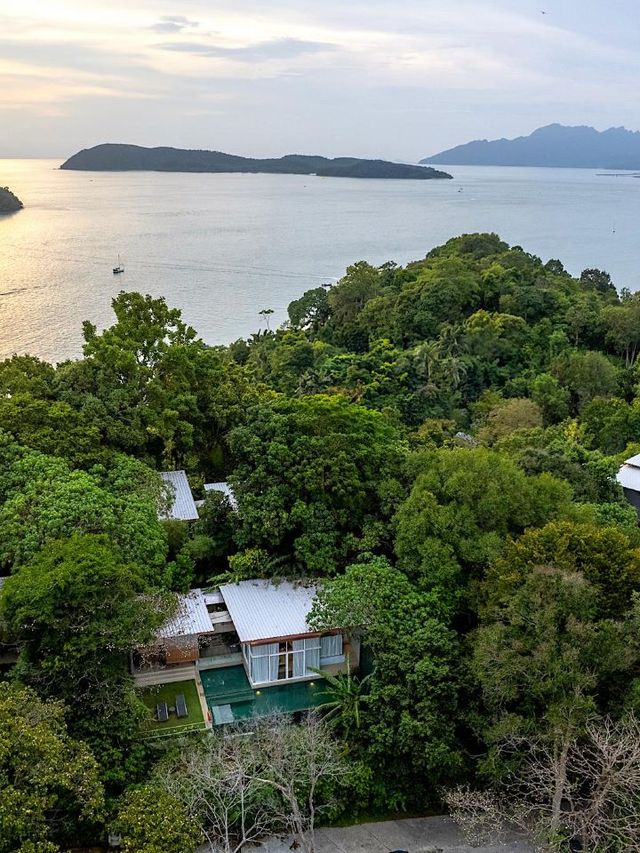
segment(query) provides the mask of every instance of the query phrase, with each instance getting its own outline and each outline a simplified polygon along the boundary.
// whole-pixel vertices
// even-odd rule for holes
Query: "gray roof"
[[[205,492],[215,491],[223,493],[228,499],[231,506],[234,510],[238,508],[237,500],[233,490],[227,482],[216,482],[214,483],[205,483],[204,488]]]
[[[312,606],[317,590],[314,586],[305,586],[287,581],[276,583],[266,580],[246,580],[238,583],[221,586],[220,591],[241,642],[251,642],[314,633],[309,627],[306,620]]]
[[[188,481],[186,473],[183,469],[178,471],[173,471],[161,472],[160,475],[163,481],[172,485],[174,490],[174,501],[168,512],[164,514],[159,514],[161,518],[167,519],[194,520],[198,519],[198,513]]]
[[[640,492],[640,453],[626,460],[620,468],[616,476],[616,480],[623,488],[638,492]]]
[[[640,468],[634,466],[630,464],[626,463],[621,466],[616,477],[617,481],[623,488],[638,492],[640,492]]]
[[[212,633],[214,629],[207,607],[204,594],[201,589],[192,589],[186,595],[179,595],[178,608],[174,616],[165,623],[156,633],[156,637],[170,638],[196,635],[206,633]]]

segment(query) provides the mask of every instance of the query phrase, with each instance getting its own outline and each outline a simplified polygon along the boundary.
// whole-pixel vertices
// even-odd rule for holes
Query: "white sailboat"
[[[125,269],[124,266],[121,261],[120,254],[118,254],[118,258],[117,265],[113,267],[113,274],[115,275],[119,274],[124,273]]]

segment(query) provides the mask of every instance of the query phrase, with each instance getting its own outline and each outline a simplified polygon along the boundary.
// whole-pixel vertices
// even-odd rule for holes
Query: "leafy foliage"
[[[312,624],[321,628],[341,625],[361,635],[374,656],[376,667],[368,682],[367,702],[360,710],[361,726],[351,726],[350,743],[371,767],[377,780],[372,793],[374,805],[379,808],[388,807],[390,797],[397,808],[433,795],[436,784],[455,777],[464,763],[456,731],[460,680],[458,641],[446,622],[446,611],[433,592],[425,592],[383,559],[349,566],[343,575],[327,583],[320,591],[312,616]]]
[[[248,425],[236,429],[231,436],[231,448],[238,462],[233,475],[240,506],[237,539],[242,548],[259,547],[270,553],[290,554],[295,564],[314,574],[329,574],[360,550],[384,546],[384,522],[388,512],[389,499],[399,487],[396,478],[403,450],[400,432],[383,415],[349,404],[341,397],[317,396],[294,400],[277,398],[263,403],[251,411]],[[375,521],[382,516],[382,529],[378,530]]]
[[[201,838],[199,830],[181,803],[157,783],[130,789],[119,804],[115,826],[121,838],[122,849],[128,853],[194,853]]]
[[[98,778],[98,766],[86,745],[69,737],[65,726],[62,704],[52,701],[42,702],[32,690],[0,682],[0,852],[5,853],[56,853],[61,843],[71,843],[85,832],[100,818],[104,803],[102,787]]]
[[[56,721],[55,737],[83,755],[85,778],[101,778],[109,797],[120,797],[117,815],[127,850],[192,849],[194,807],[148,770],[155,751],[137,737],[144,712],[126,670],[130,647],[144,642],[167,613],[163,588],[180,590],[218,578],[312,576],[322,580],[313,624],[326,629],[343,626],[362,647],[362,672],[328,678],[326,713],[344,771],[342,815],[437,805],[441,784],[510,780],[527,791],[526,774],[573,760],[601,728],[625,731],[624,715],[640,709],[638,615],[640,530],[615,476],[621,461],[640,450],[639,298],[623,290],[619,296],[606,272],[588,268],[576,279],[556,260],[545,262],[493,234],[464,234],[406,265],[354,262],[335,285],[310,289],[289,305],[289,323],[225,347],[208,347],[163,299],[123,292],[114,300],[115,324],[101,332],[86,322],[84,358],[54,366],[19,355],[0,364],[0,562],[11,575],[2,592],[2,642],[17,641],[21,658],[11,677],[37,690],[20,699],[42,711],[42,700],[65,700],[69,733]],[[54,850],[101,819],[100,787],[80,806],[75,788],[46,797],[24,849]],[[232,506],[221,494],[208,493],[195,523],[157,521],[162,489],[157,469],[185,468],[196,498],[211,479],[230,481],[238,503]],[[253,793],[267,786],[281,807],[278,826],[289,826],[305,786],[277,790],[264,770]],[[212,766],[211,752],[189,765],[209,779],[207,790],[237,796],[236,776]],[[303,735],[294,731],[279,739],[299,752],[279,758],[301,762]],[[14,835],[26,826],[19,804],[7,819]],[[309,828],[298,821],[294,831],[310,845]]]
[[[126,666],[130,649],[148,640],[170,611],[171,602],[150,594],[140,568],[121,562],[105,537],[75,536],[68,540],[53,543],[3,584],[0,596],[0,613],[20,651],[17,672],[22,681],[33,686],[41,696],[62,699],[70,706],[68,716],[73,733],[84,736],[91,744],[106,770],[109,783],[122,784],[135,769],[138,728],[144,709],[135,694]],[[134,764],[126,764],[130,757]]]

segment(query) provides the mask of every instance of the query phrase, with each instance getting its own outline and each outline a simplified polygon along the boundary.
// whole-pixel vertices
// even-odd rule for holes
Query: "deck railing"
[[[159,729],[154,729],[144,732],[142,736],[146,739],[168,737],[184,734],[188,734],[201,731],[205,731],[207,727],[205,721],[201,721],[196,723],[173,726]]]

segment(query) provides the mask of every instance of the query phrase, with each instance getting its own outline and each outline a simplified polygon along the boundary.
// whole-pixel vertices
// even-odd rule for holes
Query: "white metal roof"
[[[634,491],[640,492],[640,468],[625,462],[618,471],[616,478],[619,484],[625,488]]]
[[[640,454],[638,454],[633,456],[626,460],[624,464],[627,465],[640,468]]]
[[[179,596],[178,608],[174,616],[170,619],[156,632],[156,636],[166,638],[195,635],[205,633],[212,633],[214,629],[211,620],[206,604],[205,597],[201,589],[192,589],[189,593]]]
[[[307,617],[311,610],[316,593],[316,587],[297,585],[285,580],[279,583],[266,580],[246,580],[238,583],[221,586],[220,590],[241,643],[314,633],[307,624]]]
[[[223,493],[228,499],[231,506],[234,510],[238,508],[237,500],[231,486],[226,482],[217,482],[213,483],[205,483],[203,489],[204,487],[205,492],[216,491]]]
[[[169,483],[173,486],[175,497],[172,505],[167,513],[160,516],[162,518],[185,520],[195,520],[199,517],[186,474],[184,470],[172,471],[161,472],[160,475],[164,482]]]

